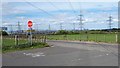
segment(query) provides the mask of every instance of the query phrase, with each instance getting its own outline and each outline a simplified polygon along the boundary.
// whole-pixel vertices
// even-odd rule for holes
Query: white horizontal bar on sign
[[[119,2],[119,0],[70,0],[70,2]],[[48,2],[48,0],[2,0],[2,2],[27,2],[25,1],[32,2]],[[49,0],[52,2],[68,2],[68,0]]]

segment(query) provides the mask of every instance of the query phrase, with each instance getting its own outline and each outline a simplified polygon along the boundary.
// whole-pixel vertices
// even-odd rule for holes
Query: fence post
[[[44,34],[42,37],[42,41],[44,44]]]
[[[30,31],[31,32],[30,35],[31,33],[30,38],[30,43],[32,46],[32,32]]]
[[[79,39],[81,42],[81,36],[80,34],[80,39]]]
[[[18,45],[18,35],[15,35],[15,45]]]
[[[46,34],[43,39],[44,39],[44,43],[46,43]]]
[[[43,36],[42,37],[41,35],[40,40],[42,43]]]
[[[88,33],[87,36],[87,41],[89,41],[88,38]]]
[[[26,44],[28,43],[28,36],[25,36]]]
[[[116,44],[118,41],[118,35],[116,33]]]

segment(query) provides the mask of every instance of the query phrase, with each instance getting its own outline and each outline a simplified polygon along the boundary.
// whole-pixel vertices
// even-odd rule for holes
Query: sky
[[[117,28],[118,26],[118,2],[87,2],[81,1],[83,2],[76,2],[78,1],[73,2],[73,0],[67,0],[59,2],[57,2],[50,0],[43,0],[47,2],[28,2],[27,0],[24,2],[3,2],[2,5],[2,26],[6,26],[8,27],[8,31],[13,30],[17,30],[17,25],[19,21],[20,23],[22,31],[23,30],[28,30],[27,23],[29,20],[33,21],[33,29],[43,30],[47,30],[49,29],[49,25],[51,26],[51,30],[59,30],[60,28],[60,23],[62,23],[63,29],[68,30],[72,30],[74,27],[73,28],[73,23],[75,23],[75,28],[75,29],[79,29],[79,15],[82,14],[83,16],[83,25],[84,29],[107,29],[108,27],[108,21],[107,21],[109,16],[111,15],[113,18],[112,24],[112,28]],[[6,1],[8,0],[4,0]]]

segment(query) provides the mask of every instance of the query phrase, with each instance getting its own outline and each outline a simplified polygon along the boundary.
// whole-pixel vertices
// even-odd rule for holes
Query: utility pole
[[[81,13],[79,16],[79,30],[82,30],[83,28],[83,15]]]
[[[49,23],[49,35],[51,30],[51,25]]]
[[[79,13],[81,14],[77,16],[79,16],[79,20],[78,18],[79,22],[79,30],[81,30],[82,32],[83,26],[83,19],[82,8],[81,4],[79,4],[80,8]]]
[[[18,20],[18,34],[20,30],[21,30],[20,23]]]
[[[110,31],[112,27],[112,16],[109,16],[109,20],[106,20],[110,23],[108,24]]]

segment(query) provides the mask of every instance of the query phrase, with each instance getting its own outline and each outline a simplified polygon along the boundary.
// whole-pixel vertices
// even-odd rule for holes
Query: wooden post
[[[118,41],[118,35],[116,33],[116,44]]]
[[[15,45],[18,45],[18,35],[15,35]]]
[[[44,37],[44,43],[46,43],[46,34]]]
[[[32,44],[32,28],[28,29],[30,30],[28,37],[28,44],[29,42],[31,46]]]

